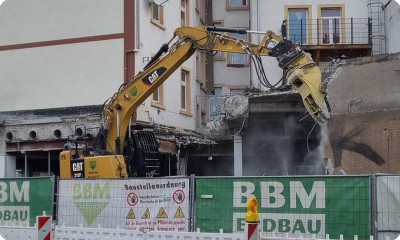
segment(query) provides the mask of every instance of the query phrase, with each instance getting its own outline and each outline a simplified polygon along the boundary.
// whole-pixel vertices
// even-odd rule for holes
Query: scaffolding
[[[384,19],[384,15],[383,8],[384,4],[379,0],[369,0],[368,5],[368,12],[370,24],[369,34],[370,36],[370,44],[372,44],[372,55],[377,55],[381,54],[386,53],[385,38],[386,40],[385,32]]]

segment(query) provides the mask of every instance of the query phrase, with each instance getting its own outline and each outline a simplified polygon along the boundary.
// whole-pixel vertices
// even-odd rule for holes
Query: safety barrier
[[[279,236],[274,233],[270,233],[266,235],[260,237],[259,240],[345,240],[345,239],[343,235],[340,235],[339,239],[334,239],[330,238],[330,235],[328,234],[323,238],[316,238],[318,237],[314,234],[310,236],[312,237],[305,237],[302,235],[301,234],[297,237],[290,237],[289,234],[281,235]],[[348,239],[348,237],[346,240],[357,240],[360,238],[356,235],[354,235],[352,239]],[[373,235],[372,237],[371,235],[369,240],[374,240]],[[389,238],[384,240],[394,240]]]
[[[100,240],[122,240],[133,239],[137,240],[154,239],[163,239],[176,240],[180,239],[191,240],[216,240],[220,239],[229,240],[245,240],[244,234],[224,233],[222,231],[219,233],[186,232],[175,232],[153,231],[140,231],[136,230],[114,229],[100,228],[102,227],[95,228],[73,227],[68,227],[56,225],[54,232],[54,240]]]
[[[257,235],[256,239],[255,237],[248,233],[248,227],[246,233],[225,233],[221,229],[219,233],[204,233],[197,229],[197,232],[171,232],[135,230],[117,229],[113,229],[103,228],[100,226],[96,228],[86,228],[82,226],[78,227],[69,227],[58,225],[57,224],[53,230],[53,240],[120,240],[135,239],[139,240],[150,239],[161,239],[178,240],[182,239],[189,240],[217,240],[221,239],[228,240],[249,240],[253,239],[258,240],[332,240],[328,234],[323,238],[318,238],[314,235],[307,237],[300,234],[298,237],[292,237],[287,234],[283,235],[281,234],[269,233],[265,235]],[[23,239],[38,240],[38,227],[14,226],[4,226],[0,226],[0,240],[14,240]],[[357,240],[360,238],[356,235],[351,239],[345,239],[347,240]],[[385,240],[394,240],[388,236],[385,236]],[[345,240],[342,234],[338,240]],[[371,235],[370,240],[375,240]],[[42,238],[46,240],[51,238]],[[395,240],[400,240],[400,235],[399,238]]]
[[[41,216],[36,216],[36,221],[33,227],[28,226],[26,223],[12,223],[14,224],[7,223],[0,223],[0,240],[19,240],[17,239],[26,240],[51,240],[52,230],[52,216],[46,215],[45,210]]]
[[[37,228],[35,227],[17,226],[4,225],[0,226],[0,240],[2,239],[9,240],[19,240],[17,239],[26,240],[37,240]]]

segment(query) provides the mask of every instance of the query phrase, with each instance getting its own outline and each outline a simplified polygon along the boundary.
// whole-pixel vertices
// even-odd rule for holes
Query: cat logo
[[[73,163],[72,165],[72,169],[75,173],[76,172],[82,171],[83,167],[83,162],[76,162],[78,163]]]
[[[166,68],[164,67],[160,67],[151,73],[145,76],[142,81],[145,85],[150,86],[166,71]]]
[[[180,206],[179,206],[174,216],[174,218],[184,218],[185,216]]]
[[[84,160],[82,159],[73,159],[75,160],[71,160],[71,172],[73,177],[76,178],[83,178],[85,177],[84,170]]]
[[[164,209],[161,207],[159,210],[158,215],[157,213],[157,218],[168,218],[168,216]]]

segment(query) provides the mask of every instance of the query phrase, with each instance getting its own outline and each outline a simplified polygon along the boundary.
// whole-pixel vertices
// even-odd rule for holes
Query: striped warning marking
[[[38,238],[36,239],[41,240],[51,240],[51,231],[52,217],[50,216],[37,216],[37,220]]]
[[[257,229],[258,223],[249,223],[248,226],[248,234],[247,239],[250,240],[257,239],[257,234],[254,234],[255,230]]]

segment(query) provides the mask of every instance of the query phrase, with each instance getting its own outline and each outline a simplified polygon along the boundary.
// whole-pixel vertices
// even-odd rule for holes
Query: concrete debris
[[[206,132],[212,136],[214,137],[218,137],[224,135],[225,132],[227,128],[228,129],[224,115],[218,115],[216,118],[210,121],[206,124]]]
[[[233,95],[235,96],[228,97],[224,102],[222,106],[222,111],[225,116],[227,120],[235,119],[242,116],[247,115],[248,111],[249,104],[248,97],[241,95]]]
[[[224,100],[219,113],[215,118],[207,123],[206,128],[206,132],[210,134],[214,138],[224,138],[228,130],[228,126],[227,121],[235,119],[241,117],[248,117],[249,102],[249,98],[260,97],[271,95],[282,95],[290,93],[295,91],[288,88],[278,90],[276,89],[265,91],[252,87],[254,88],[246,88],[243,95],[237,95],[226,97]]]
[[[245,95],[249,97],[260,97],[274,95],[285,95],[293,93],[296,93],[296,91],[292,89],[292,88],[288,86],[287,88],[277,89],[272,89],[265,91],[255,88],[247,88],[245,91]]]
[[[326,93],[331,83],[338,78],[338,77],[342,71],[342,66],[344,63],[340,60],[342,59],[333,59],[327,67],[325,67],[322,73],[322,81],[323,89]]]
[[[249,103],[248,96],[240,95],[230,96],[225,98],[221,107],[219,114],[212,120],[207,123],[206,128],[206,132],[215,138],[220,138],[225,136],[228,126],[226,121],[235,119],[239,117],[248,116],[248,111]]]
[[[196,132],[178,128],[162,125],[156,124],[158,125],[154,125],[154,132],[157,137],[167,140],[171,141],[175,141],[178,145],[201,144],[210,145],[216,144],[216,142],[205,135]]]

